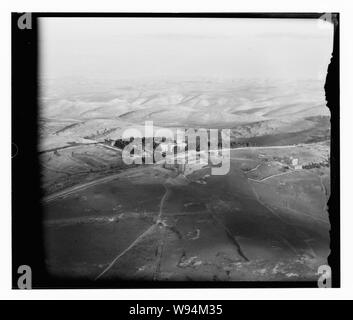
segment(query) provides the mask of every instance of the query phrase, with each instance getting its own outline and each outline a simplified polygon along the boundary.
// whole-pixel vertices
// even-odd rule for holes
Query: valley
[[[54,276],[95,281],[310,281],[317,279],[317,267],[327,263],[330,239],[329,234],[330,227],[326,205],[330,194],[330,118],[318,82],[292,83],[190,81],[174,83],[125,84],[118,86],[102,86],[94,84],[59,85],[63,92],[47,89],[40,124],[41,143],[39,147],[42,172],[44,219],[43,224],[48,272]],[[145,121],[153,121],[155,128],[227,128],[231,129],[230,170],[227,175],[213,176],[209,165],[182,172],[176,166],[160,164],[126,165],[122,160],[121,149],[106,142],[120,139],[125,128],[143,128]]]

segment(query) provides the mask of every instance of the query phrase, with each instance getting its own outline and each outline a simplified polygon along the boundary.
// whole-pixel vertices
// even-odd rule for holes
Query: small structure
[[[302,165],[299,165],[299,161],[298,158],[293,158],[291,161],[291,163],[295,170],[297,170],[302,169]]]

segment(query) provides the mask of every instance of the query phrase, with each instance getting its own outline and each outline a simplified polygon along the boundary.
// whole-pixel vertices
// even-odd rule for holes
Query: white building
[[[293,158],[291,162],[291,163],[295,170],[302,169],[302,165],[299,165],[299,161],[298,158]]]

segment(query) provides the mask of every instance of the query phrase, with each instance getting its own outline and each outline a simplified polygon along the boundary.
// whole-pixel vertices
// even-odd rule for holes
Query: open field
[[[98,144],[92,145],[76,145],[66,148],[58,149],[40,154],[40,159],[42,166],[42,186],[46,194],[50,194],[75,185],[113,174],[126,167],[121,158],[121,152],[112,148],[108,148]]]
[[[293,281],[317,280],[317,267],[326,263],[329,252],[329,223],[326,204],[330,195],[330,120],[323,96],[322,84],[316,81],[306,81],[299,83],[244,81],[196,81],[133,83],[92,83],[88,82],[51,84],[44,91],[42,117],[40,123],[41,142],[39,148],[42,167],[42,185],[44,193],[44,234],[48,272],[52,275],[75,279],[103,280],[218,281],[286,280]],[[211,175],[210,167],[180,171],[173,167],[161,164],[128,166],[123,163],[120,150],[112,145],[111,141],[121,138],[123,131],[128,128],[143,129],[145,121],[153,121],[154,128],[229,128],[231,132],[230,173],[220,176]]]
[[[323,143],[286,149],[266,148],[231,150],[231,172],[224,176],[209,176],[210,170],[206,168],[186,177],[156,165],[148,165],[125,169],[113,180],[80,190],[46,204],[45,229],[48,268],[52,274],[75,278],[99,279],[169,280],[205,280],[209,281],[262,280],[315,280],[318,266],[325,263],[329,252],[329,226],[326,204],[329,194],[329,172],[328,168],[301,170],[294,170],[289,174],[260,181],[265,176],[276,174],[281,168],[273,158],[289,155],[311,162],[327,155],[328,147]],[[274,164],[271,172],[263,171],[262,166]]]

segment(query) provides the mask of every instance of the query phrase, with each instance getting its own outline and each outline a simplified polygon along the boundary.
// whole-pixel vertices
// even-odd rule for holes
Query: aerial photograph
[[[43,236],[46,268],[52,277],[95,282],[138,281],[196,281],[222,282],[255,281],[317,281],[319,266],[326,265],[330,250],[330,225],[327,203],[330,196],[330,148],[331,126],[324,87],[333,47],[333,27],[331,23],[318,19],[206,18],[155,18],[103,17],[61,18],[39,18],[40,104],[38,156],[40,160],[43,214]]]

